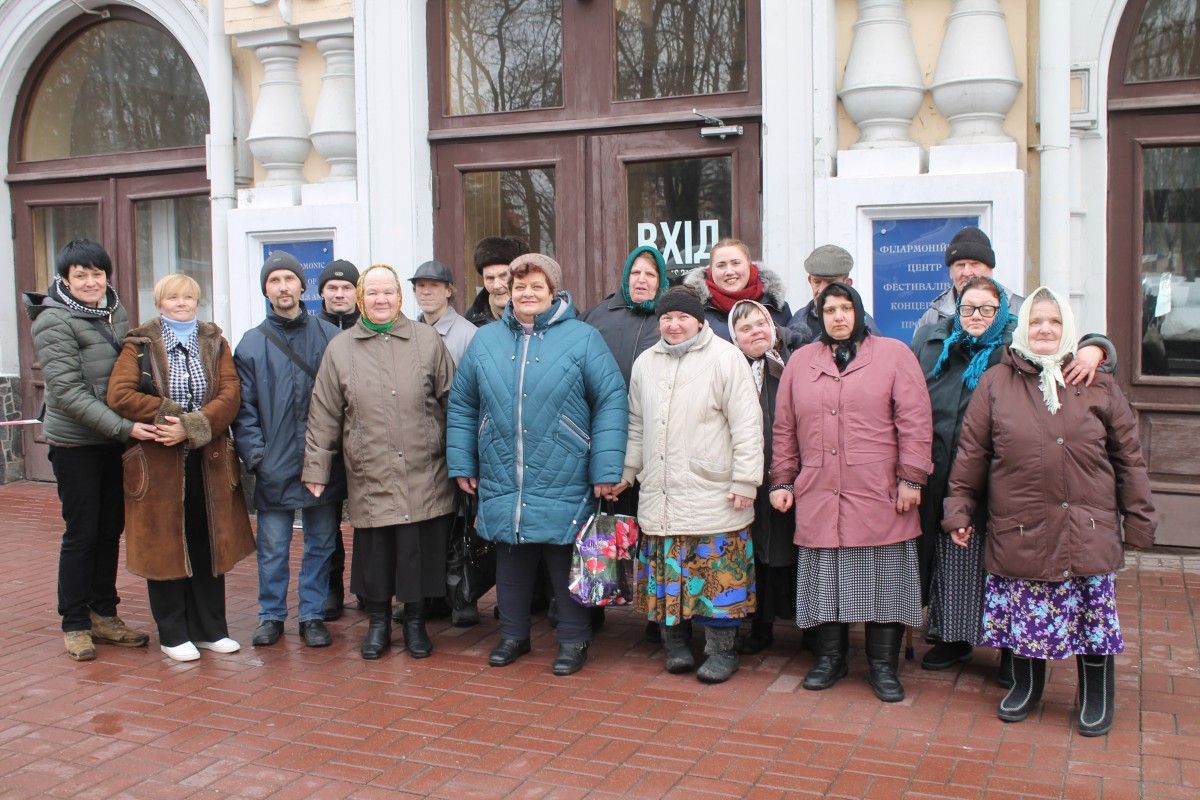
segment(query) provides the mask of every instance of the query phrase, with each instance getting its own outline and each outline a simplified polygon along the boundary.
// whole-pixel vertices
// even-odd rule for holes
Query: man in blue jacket
[[[254,499],[257,515],[257,553],[259,584],[259,623],[251,641],[256,647],[274,644],[283,633],[289,577],[289,555],[295,512],[300,509],[303,529],[303,554],[298,582],[300,632],[306,646],[325,647],[333,641],[324,623],[323,605],[328,589],[330,562],[340,524],[338,512],[345,495],[345,477],[339,462],[329,484],[318,500],[301,482],[308,412],[315,376],[326,346],[340,330],[317,317],[306,314],[301,299],[306,282],[299,261],[288,253],[277,251],[270,253],[260,272],[262,291],[272,306],[265,322],[244,334],[233,355],[241,384],[241,407],[233,426],[239,455],[256,477]]]

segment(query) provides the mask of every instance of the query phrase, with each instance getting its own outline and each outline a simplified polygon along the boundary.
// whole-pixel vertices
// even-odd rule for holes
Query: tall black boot
[[[1012,658],[1013,672],[1013,686],[999,704],[997,715],[1004,722],[1018,722],[1024,720],[1040,702],[1045,685],[1046,663],[1044,659],[1026,658],[1014,654]]]
[[[330,560],[329,583],[327,594],[324,600],[322,611],[324,621],[333,621],[338,619],[342,616],[344,603],[344,579],[345,549],[340,528],[335,535],[335,548]]]
[[[379,659],[390,646],[391,642],[391,625],[390,608],[388,602],[372,602],[368,601],[366,607],[368,618],[368,630],[360,648],[361,658],[369,660]]]
[[[1001,686],[1007,689],[1012,688],[1014,682],[1013,675],[1013,655],[1011,649],[1003,647],[1000,651],[1000,656],[999,667],[997,677],[997,683]]]
[[[1112,726],[1115,710],[1115,659],[1113,655],[1101,656],[1077,655],[1078,689],[1077,687],[1079,711],[1077,719],[1077,729],[1081,736],[1093,737],[1106,735]]]
[[[885,624],[869,622],[865,623],[866,653],[869,668],[868,681],[877,697],[884,702],[898,702],[904,699],[904,689],[897,676],[900,650],[905,626],[901,623],[889,623]]]
[[[817,657],[815,663],[804,678],[803,687],[809,690],[825,690],[847,674],[848,632],[849,626],[845,623],[826,623],[814,628],[813,647]]]
[[[405,649],[413,658],[420,659],[428,657],[433,653],[433,645],[426,631],[424,613],[424,602],[404,602],[402,620],[403,624]]]

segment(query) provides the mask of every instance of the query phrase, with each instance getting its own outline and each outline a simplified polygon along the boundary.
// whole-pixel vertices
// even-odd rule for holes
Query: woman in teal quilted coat
[[[627,433],[626,385],[612,355],[598,331],[577,319],[570,295],[560,291],[563,270],[552,258],[536,253],[520,256],[511,263],[510,303],[501,320],[481,327],[466,351],[456,373],[449,400],[447,438],[449,473],[464,491],[479,496],[477,532],[483,538],[497,543],[497,594],[502,638],[488,659],[491,666],[506,666],[530,651],[530,604],[538,563],[545,560],[557,602],[559,652],[553,666],[554,675],[571,675],[584,665],[591,633],[588,610],[573,602],[567,589],[574,534],[594,511],[598,497],[607,496],[621,477]]]

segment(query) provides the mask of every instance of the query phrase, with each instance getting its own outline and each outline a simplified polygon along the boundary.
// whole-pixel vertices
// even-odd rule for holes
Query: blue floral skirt
[[[1041,659],[1066,659],[1073,655],[1111,655],[1123,652],[1124,645],[1117,614],[1114,573],[1074,578],[1059,582],[1046,582],[1009,578],[987,574],[980,645],[997,648],[1010,648],[1016,656]]]
[[[638,610],[645,612],[648,620],[672,626],[694,617],[722,620],[735,620],[749,618],[756,608],[754,555],[751,531],[747,528],[729,533],[709,535],[656,536],[644,535],[638,561]]]

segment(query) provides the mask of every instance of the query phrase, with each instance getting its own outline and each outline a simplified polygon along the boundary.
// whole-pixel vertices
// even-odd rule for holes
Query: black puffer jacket
[[[633,364],[637,357],[660,339],[658,321],[654,314],[628,308],[619,293],[613,293],[586,312],[580,319],[598,330],[614,356],[628,388]]]

